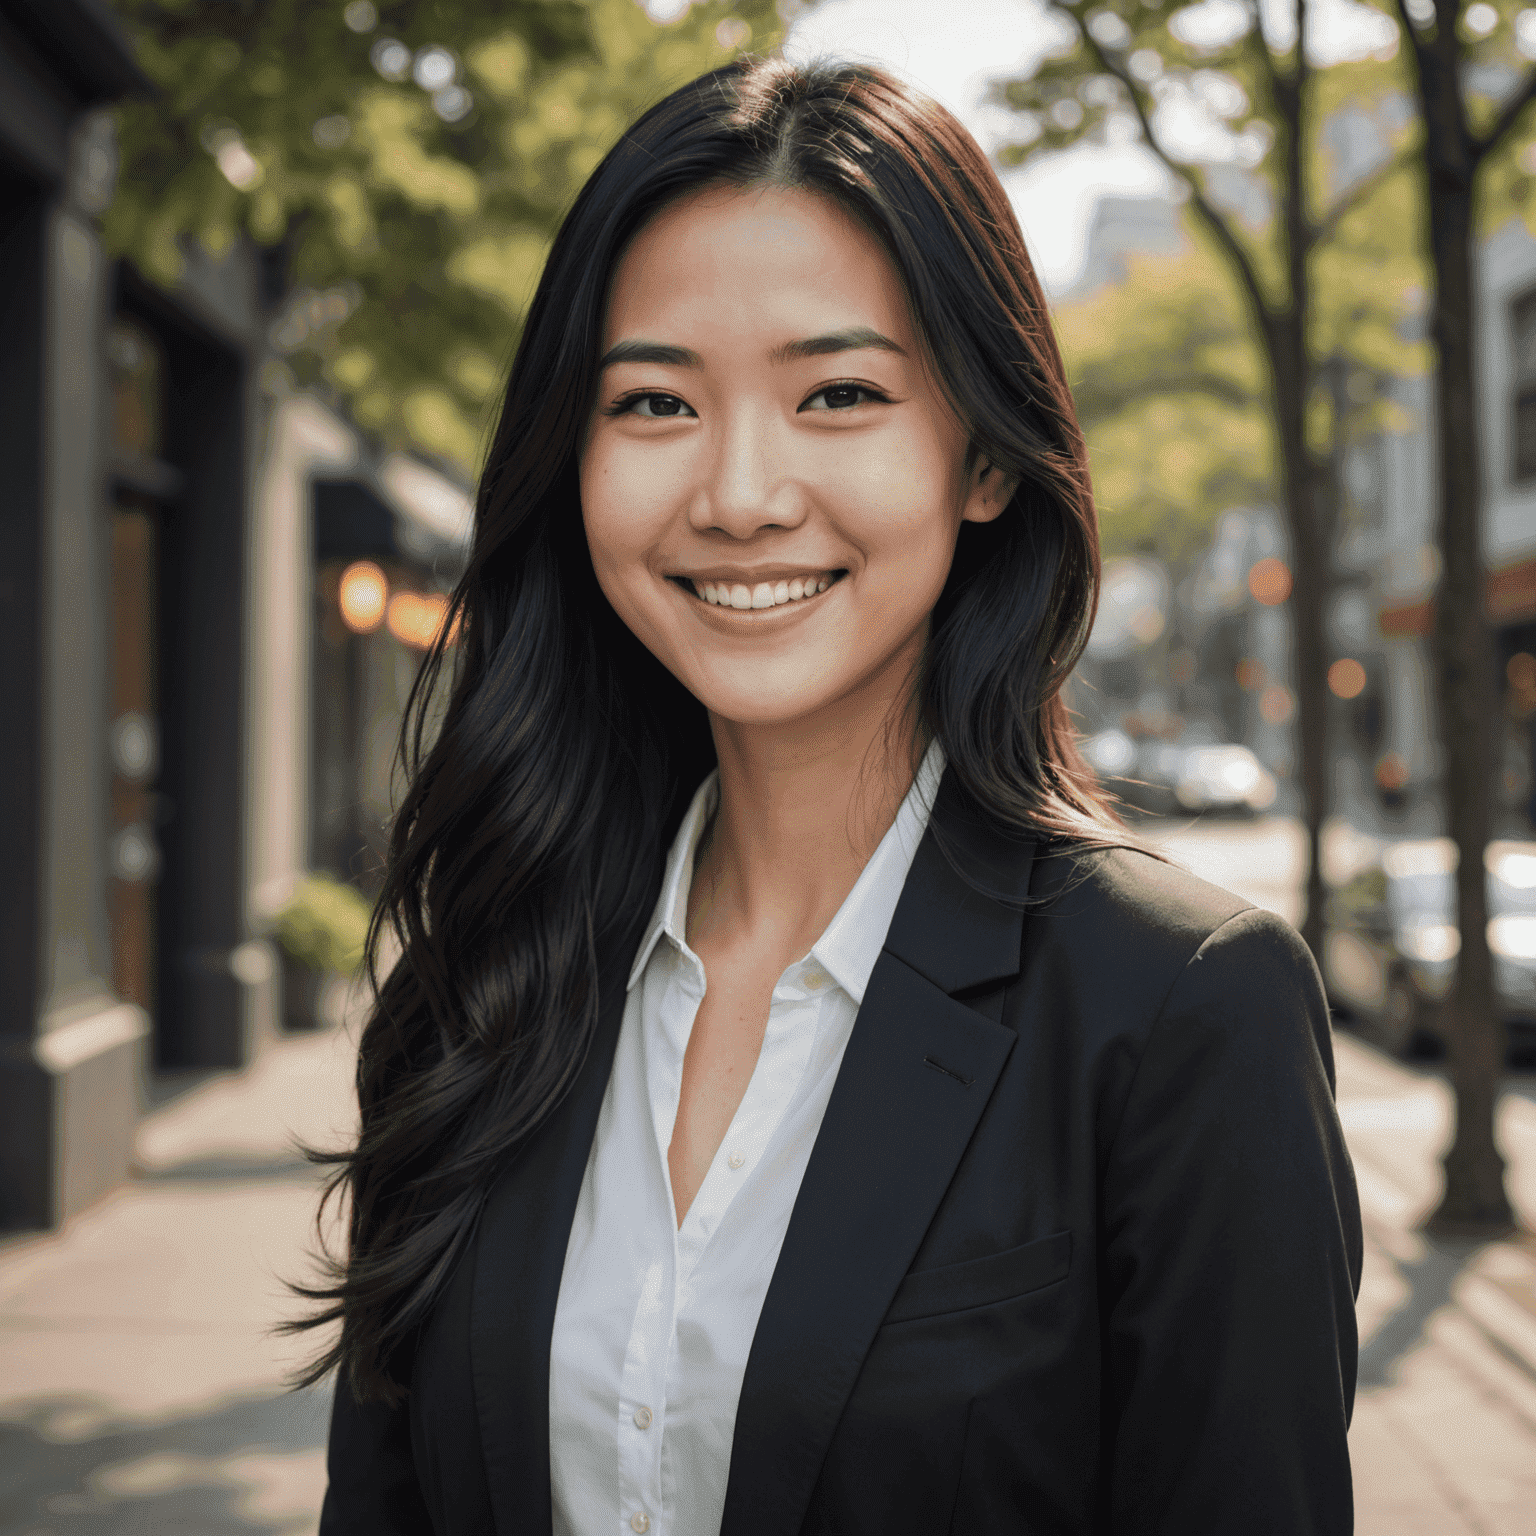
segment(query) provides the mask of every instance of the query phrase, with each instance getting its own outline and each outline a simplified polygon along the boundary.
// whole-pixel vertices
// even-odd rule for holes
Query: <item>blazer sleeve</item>
[[[1119,1536],[1245,1532],[1245,1536],[1343,1536],[1354,1528],[1347,1440],[1358,1361],[1354,1305],[1363,1244],[1353,1174],[1335,1111],[1330,1021],[1316,966],[1295,931],[1270,914],[1249,909],[1221,924],[1186,965],[1163,1002],[1132,1081],[1103,1172],[1100,1266],[1105,1348],[1105,1447],[1112,1532]]]
[[[333,1402],[327,1454],[328,1486],[322,1507],[318,1536],[432,1536],[433,1526],[417,1479],[412,1452],[408,1402],[392,1407],[376,1403],[358,1403],[342,1374],[337,1380]]]

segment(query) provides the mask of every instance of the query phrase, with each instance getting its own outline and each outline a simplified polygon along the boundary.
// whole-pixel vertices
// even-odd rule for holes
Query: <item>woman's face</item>
[[[995,518],[1012,488],[984,465],[966,468],[967,434],[927,370],[899,277],[879,242],[828,199],[799,190],[714,188],[667,208],[639,235],[616,270],[607,313],[598,395],[582,454],[580,480],[586,534],[601,588],[628,627],[714,716],[744,725],[783,725],[898,697],[926,641],[929,616],[947,578],[961,521]]]

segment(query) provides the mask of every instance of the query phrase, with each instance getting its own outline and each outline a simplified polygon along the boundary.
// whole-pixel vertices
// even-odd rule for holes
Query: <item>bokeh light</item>
[[[419,650],[427,650],[435,641],[448,615],[448,599],[441,593],[422,595],[410,592],[399,592],[388,602],[387,621],[390,632],[401,642]]]
[[[1255,600],[1266,606],[1276,606],[1286,601],[1292,590],[1292,575],[1286,564],[1277,557],[1270,556],[1260,560],[1251,567],[1248,576],[1249,591]]]
[[[388,599],[388,580],[381,568],[371,561],[357,561],[347,567],[340,578],[338,601],[343,622],[355,633],[369,633],[378,628],[385,616]]]
[[[1330,691],[1340,699],[1349,700],[1357,698],[1365,689],[1367,682],[1366,670],[1358,660],[1351,658],[1341,658],[1333,663],[1328,670],[1327,679]]]
[[[1262,718],[1271,725],[1283,725],[1291,719],[1295,708],[1294,696],[1289,688],[1281,684],[1271,684],[1265,688],[1260,696],[1259,709]]]

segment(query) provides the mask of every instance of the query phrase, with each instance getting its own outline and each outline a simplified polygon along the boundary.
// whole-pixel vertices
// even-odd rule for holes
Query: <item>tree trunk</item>
[[[1290,596],[1302,814],[1308,842],[1302,936],[1321,965],[1324,906],[1320,832],[1328,808],[1327,665],[1324,616],[1330,580],[1331,539],[1328,535],[1323,471],[1306,442],[1306,413],[1314,375],[1310,346],[1310,258],[1315,239],[1307,208],[1305,123],[1311,84],[1307,52],[1309,25],[1307,0],[1296,0],[1296,45],[1294,71],[1273,81],[1273,101],[1283,129],[1283,183],[1280,208],[1289,294],[1288,308],[1272,313],[1263,328],[1273,371],[1282,496],[1291,538],[1292,590]]]
[[[1328,810],[1327,652],[1323,621],[1330,579],[1329,546],[1322,515],[1320,474],[1306,443],[1305,418],[1311,371],[1302,316],[1295,310],[1274,318],[1269,342],[1276,389],[1274,405],[1280,452],[1281,494],[1291,541],[1292,589],[1290,599],[1297,720],[1298,776],[1307,846],[1307,866],[1301,934],[1321,965],[1325,898],[1321,853],[1321,829]]]
[[[1482,476],[1475,375],[1476,276],[1473,246],[1475,154],[1466,128],[1454,34],[1446,31],[1419,54],[1421,103],[1426,139],[1428,235],[1434,273],[1430,328],[1438,359],[1435,399],[1438,434],[1437,541],[1442,561],[1433,646],[1447,822],[1460,859],[1456,879],[1461,949],[1443,1020],[1457,1114],[1455,1139],[1444,1160],[1446,1191],[1428,1225],[1444,1233],[1487,1235],[1508,1230],[1513,1222],[1494,1125],[1503,1061],[1503,1026],[1487,939],[1486,846],[1490,835],[1493,779],[1494,660],[1485,612],[1481,525]]]

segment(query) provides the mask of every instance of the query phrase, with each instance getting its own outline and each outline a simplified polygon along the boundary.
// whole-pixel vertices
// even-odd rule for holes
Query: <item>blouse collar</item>
[[[895,819],[834,917],[809,954],[858,1005],[862,1003],[864,992],[882,948],[911,865],[928,823],[946,762],[942,748],[936,739],[930,744]],[[696,850],[718,803],[718,769],[699,786],[670,849],[659,896],[631,967],[627,988],[636,986],[663,934],[680,950],[686,948],[686,912]]]

